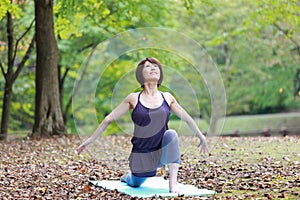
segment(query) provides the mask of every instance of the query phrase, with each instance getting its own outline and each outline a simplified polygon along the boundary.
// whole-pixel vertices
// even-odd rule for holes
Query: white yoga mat
[[[164,179],[163,177],[150,177],[152,178],[147,178],[145,182],[139,187],[138,188],[134,188],[129,186],[125,183],[117,180],[110,180],[94,181],[90,181],[93,185],[101,187],[105,189],[112,190],[117,190],[133,197],[145,198],[154,196],[169,197],[175,197],[179,195],[175,193],[170,193],[169,190],[169,181]],[[216,194],[216,192],[212,190],[204,189],[200,189],[192,185],[188,185],[182,184],[179,183],[179,190],[181,194],[180,195],[189,196],[207,196]]]

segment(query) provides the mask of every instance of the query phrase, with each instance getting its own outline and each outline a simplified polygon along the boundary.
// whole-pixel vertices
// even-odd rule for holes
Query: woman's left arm
[[[165,95],[169,101],[168,103],[169,103],[171,111],[182,120],[186,122],[190,128],[200,140],[201,150],[200,152],[204,153],[208,152],[207,141],[206,143],[206,138],[202,133],[198,127],[196,123],[190,115],[186,112],[184,108],[182,108],[175,98],[171,94],[166,92]]]

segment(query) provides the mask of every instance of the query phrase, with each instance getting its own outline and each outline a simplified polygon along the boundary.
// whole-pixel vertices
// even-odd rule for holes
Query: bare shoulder
[[[135,93],[131,93],[127,95],[124,100],[126,102],[130,102],[134,99],[135,99],[136,94]]]
[[[131,108],[135,107],[136,103],[137,105],[138,95],[140,93],[136,92],[133,92],[135,93],[130,93],[125,99],[124,101],[128,103],[129,103]]]
[[[174,96],[169,92],[163,92],[163,94],[165,97],[166,98],[174,99]]]
[[[169,105],[170,105],[176,101],[174,97],[171,93],[167,92],[163,92],[163,94],[165,98]]]

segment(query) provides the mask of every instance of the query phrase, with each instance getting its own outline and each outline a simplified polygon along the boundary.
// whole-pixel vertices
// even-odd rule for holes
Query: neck
[[[143,91],[146,95],[150,95],[154,96],[157,92],[158,91],[157,82],[153,83],[146,83],[145,82]]]

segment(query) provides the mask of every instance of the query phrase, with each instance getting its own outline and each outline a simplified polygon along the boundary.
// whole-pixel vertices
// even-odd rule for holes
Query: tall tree
[[[13,17],[10,11],[8,9],[6,16],[7,21],[6,25],[7,39],[7,62],[5,63],[0,60],[0,65],[1,71],[5,79],[4,90],[2,109],[1,121],[1,125],[0,140],[7,140],[9,121],[10,112],[13,90],[13,86],[16,80],[23,68],[26,62],[29,58],[31,53],[34,46],[35,37],[34,35],[27,49],[25,54],[22,59],[19,63],[16,62],[17,54],[20,42],[29,32],[33,24],[33,21],[30,25],[25,31],[19,38],[15,38],[13,22]],[[12,2],[9,3],[12,4]]]
[[[58,64],[59,54],[56,40],[54,32],[53,11],[54,0],[35,0],[36,38],[37,55],[36,72],[36,81],[35,112],[35,120],[31,136],[32,138],[66,134],[66,131],[62,114],[59,90]]]

